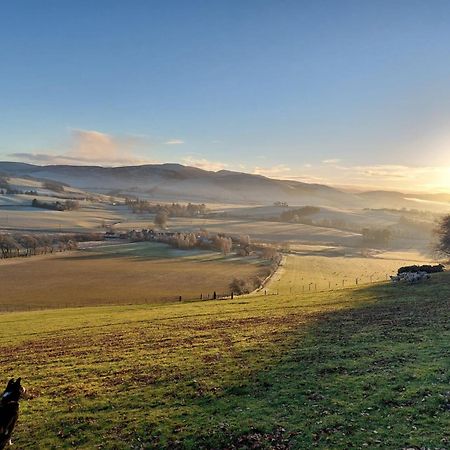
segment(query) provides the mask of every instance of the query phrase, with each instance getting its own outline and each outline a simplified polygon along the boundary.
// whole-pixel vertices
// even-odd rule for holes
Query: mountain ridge
[[[399,192],[383,190],[352,193],[324,184],[270,178],[263,175],[226,170],[212,171],[176,163],[151,164],[127,166],[108,167],[97,165],[82,166],[78,165],[39,165],[9,161],[0,161],[0,175],[9,176],[26,176],[63,182],[75,187],[102,193],[114,192],[126,195],[139,195],[162,200],[176,198],[199,201],[213,201],[235,203],[254,203],[271,204],[276,201],[283,201],[295,204],[317,204],[327,206],[368,207],[412,207],[417,204],[407,198],[412,197],[425,201],[450,202],[450,195],[440,194],[409,195]]]

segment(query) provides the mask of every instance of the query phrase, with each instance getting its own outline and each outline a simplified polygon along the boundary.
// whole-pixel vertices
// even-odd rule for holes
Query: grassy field
[[[9,313],[1,316],[0,344],[2,355],[2,379],[21,375],[28,390],[15,438],[18,449],[94,448],[247,449],[254,448],[301,449],[314,448],[333,449],[366,448],[398,449],[411,445],[433,448],[448,448],[450,444],[449,339],[450,276],[440,273],[428,284],[397,286],[380,283],[317,294],[281,294],[277,296],[251,296],[228,300],[180,304],[119,306]],[[288,290],[296,259],[287,259],[279,286],[281,293]]]
[[[250,235],[253,240],[271,242],[284,242],[295,241],[317,243],[333,243],[337,245],[353,246],[358,244],[360,240],[360,234],[356,233],[327,228],[316,227],[302,224],[262,221],[258,221],[244,218],[240,219],[228,218],[210,219],[212,218],[169,218],[169,228],[173,231],[197,230],[203,228],[214,233],[227,233],[237,235]],[[116,228],[120,230],[139,228],[147,226],[152,219],[147,218],[144,220],[139,219],[139,216],[129,218],[127,222],[117,223]]]
[[[120,208],[116,208],[103,204],[83,204],[82,209],[75,211],[56,211],[48,210],[26,206],[4,207],[0,208],[0,230],[10,230],[15,232],[26,231],[55,232],[61,231],[66,232],[99,231],[104,231],[101,227],[102,223],[113,224],[124,219],[120,212]]]
[[[184,300],[199,298],[201,294],[228,293],[228,286],[234,277],[252,277],[260,269],[258,260],[251,258],[224,257],[218,253],[199,251],[183,251],[172,249],[168,245],[153,243],[137,243],[97,247],[82,251],[65,253],[47,257],[15,258],[8,260],[0,260],[1,289],[0,294],[0,310],[7,311],[29,309],[112,304],[151,303],[174,301],[181,295]]]
[[[275,293],[291,294],[334,290],[381,281],[386,281],[390,275],[395,275],[399,266],[429,263],[418,254],[413,252],[393,253],[386,253],[385,257],[381,254],[375,258],[339,256],[334,257],[318,256],[312,252],[303,256],[293,255],[289,256],[289,268],[286,272],[282,266],[277,274],[273,276],[266,288],[267,292]]]

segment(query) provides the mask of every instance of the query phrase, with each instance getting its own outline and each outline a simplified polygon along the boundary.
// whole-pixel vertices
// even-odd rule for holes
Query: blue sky
[[[450,190],[450,1],[317,1],[154,1],[14,0],[1,6],[0,57],[0,159],[41,163],[104,164],[110,165],[153,162],[179,162],[216,170],[223,168],[279,177],[336,184],[412,190]]]

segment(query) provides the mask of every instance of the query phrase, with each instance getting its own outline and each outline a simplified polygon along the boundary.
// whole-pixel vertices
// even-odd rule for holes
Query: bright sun
[[[450,193],[450,166],[446,166],[448,167],[443,167],[436,175],[435,179],[430,181],[430,187],[437,190],[445,190],[445,191]]]

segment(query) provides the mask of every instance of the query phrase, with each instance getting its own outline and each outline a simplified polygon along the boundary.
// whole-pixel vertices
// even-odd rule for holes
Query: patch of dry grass
[[[0,265],[1,288],[0,293],[0,310],[6,311],[31,309],[112,304],[155,303],[175,300],[181,295],[184,300],[199,299],[200,294],[227,293],[229,284],[234,277],[252,277],[258,270],[257,264],[247,264],[240,260],[229,260],[199,259],[194,257],[178,258],[152,259],[136,257],[125,257],[93,252],[72,252],[50,257],[15,258],[9,263]]]

